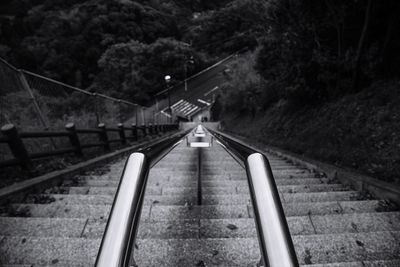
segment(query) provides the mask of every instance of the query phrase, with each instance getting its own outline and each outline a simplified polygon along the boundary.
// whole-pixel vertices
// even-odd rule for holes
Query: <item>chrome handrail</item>
[[[148,174],[148,162],[144,153],[132,153],[128,159],[122,176],[123,178],[118,189],[110,217],[108,222],[107,229],[104,235],[99,253],[96,262],[96,266],[101,267],[125,266],[129,265],[131,251],[137,226],[140,218],[144,192],[143,192],[146,182]]]
[[[130,155],[125,165],[112,207],[96,260],[95,267],[124,267],[129,266],[131,260],[133,260],[131,256],[139,223],[144,196],[149,170],[153,166],[176,146],[180,143],[182,138],[186,135],[188,131],[186,131],[161,140],[147,147],[142,148]]]
[[[298,267],[299,265],[281,202],[278,191],[268,159],[261,152],[254,149],[237,140],[235,140],[222,133],[209,130],[226,150],[235,157],[235,159],[243,162],[246,170],[254,213],[263,264],[264,266],[275,267]]]

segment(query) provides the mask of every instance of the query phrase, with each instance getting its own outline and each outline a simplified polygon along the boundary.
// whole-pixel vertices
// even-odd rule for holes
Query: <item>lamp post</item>
[[[169,83],[171,79],[171,76],[170,75],[166,75],[164,78],[166,83],[167,88],[168,100],[168,104],[171,118],[170,116],[170,123],[172,120],[172,114],[171,103],[170,92],[169,87]]]
[[[185,59],[185,61],[183,65],[185,70],[185,93],[187,90],[187,66],[188,62],[190,64],[194,64],[193,56],[190,56],[189,60]]]
[[[187,87],[187,63],[192,64],[194,64],[193,56],[191,56],[189,60],[185,59],[184,64],[184,86],[186,92],[188,88]]]

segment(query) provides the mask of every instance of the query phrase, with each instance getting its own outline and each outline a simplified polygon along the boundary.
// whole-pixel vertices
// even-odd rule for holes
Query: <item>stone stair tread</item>
[[[319,192],[342,191],[347,191],[347,188],[340,184],[311,184],[309,185],[278,185],[278,191],[284,193]],[[173,186],[146,186],[146,195],[155,195],[188,194],[197,194],[198,186],[183,186],[179,187]],[[205,194],[228,194],[249,193],[249,188],[247,185],[239,186],[230,185],[226,186],[202,186],[202,192]],[[95,190],[100,188],[89,189],[89,194],[103,193],[107,190]]]
[[[59,203],[61,202],[66,205],[69,204],[82,204],[82,203],[90,205],[105,205],[112,204],[114,199],[114,195],[104,195],[100,194],[94,195],[70,194],[38,194],[36,195],[29,195],[24,201],[24,203],[33,204],[40,204]]]
[[[144,266],[189,266],[203,261],[207,266],[221,264],[228,266],[248,266],[257,262],[259,258],[258,241],[254,238],[245,238],[223,239],[214,238],[210,239],[139,239],[137,243],[138,247],[135,251],[135,258],[138,264]],[[398,232],[376,232],[366,234],[364,233],[294,236],[293,239],[300,263],[304,264],[342,262],[348,262],[352,264],[356,261],[366,260],[373,261],[369,266],[378,266],[379,260],[386,260],[393,259],[392,263],[396,265],[399,254]],[[1,250],[4,252],[1,257],[1,263],[22,264],[46,263],[75,264],[93,264],[100,240],[96,239],[63,238],[6,237],[1,237]]]
[[[257,238],[256,226],[253,218],[248,219],[244,218],[239,219],[202,219],[200,222],[200,237],[203,238]],[[293,235],[300,234],[315,234],[315,233],[308,217],[304,216],[302,217],[292,217],[288,219],[288,225],[290,230]]]
[[[317,192],[285,193],[281,193],[281,199],[285,202],[289,203],[292,202],[315,202],[340,201],[345,201],[356,200],[360,197],[360,193],[356,191],[331,191],[329,192]]]
[[[100,179],[99,180],[93,179],[84,179],[77,181],[77,183],[78,186],[98,187],[117,187],[119,183],[119,179],[114,179],[110,180]],[[62,185],[67,186],[68,186],[68,182],[67,182]]]
[[[215,238],[211,239],[201,239],[197,240],[185,239],[163,239],[165,240],[152,239],[138,240],[138,248],[135,252],[135,258],[139,265],[150,266],[193,266],[197,264],[201,261],[207,266],[211,266],[221,264],[224,266],[249,266],[256,263],[259,258],[258,240],[254,238],[236,238],[222,239]],[[298,256],[301,264],[325,263],[342,262],[352,262],[367,259],[371,261],[386,259],[396,259],[400,254],[398,242],[391,232],[376,232],[366,234],[364,233],[294,236],[293,239]]]
[[[75,218],[71,219],[67,218],[40,218],[18,217],[0,217],[0,236],[33,236],[42,237],[46,236],[61,237],[80,237],[85,227],[87,220],[85,219]]]
[[[0,251],[3,251],[0,255],[0,263],[5,264],[24,264],[59,265],[68,265],[72,266],[76,265],[87,266],[93,266],[100,244],[100,239],[67,238],[55,237],[21,237],[0,237]]]
[[[288,186],[293,185],[291,186],[306,185],[315,185],[328,184],[329,180],[325,178],[301,178],[297,179],[277,179],[275,183],[279,186]],[[202,186],[207,187],[218,187],[241,186],[245,187],[249,185],[247,179],[239,180],[229,180],[207,179],[202,179]],[[179,186],[178,187],[183,185],[177,181],[172,183],[168,181],[160,184]],[[192,186],[196,186],[197,183],[193,182]]]
[[[248,205],[219,205],[187,206],[158,205],[154,205],[151,209],[149,220],[153,221],[164,220],[184,219],[217,218],[249,218],[250,215],[248,209]],[[143,219],[143,212],[142,217]]]
[[[313,235],[300,235],[292,237],[298,259],[301,264],[307,264],[344,262],[384,260],[397,259],[400,254],[400,247],[398,238],[399,232],[372,232],[368,233],[349,233],[335,234]]]
[[[137,234],[137,239],[194,239],[199,237],[199,229],[200,225],[199,220],[195,219],[184,219],[182,220],[167,220],[147,222],[146,221],[140,222]],[[89,220],[82,235],[83,237],[92,238],[102,238],[106,225],[106,221],[102,220]]]
[[[102,219],[107,218],[111,208],[111,205],[90,205],[80,204],[66,205],[62,203],[52,203],[50,204],[14,204],[10,207],[12,210],[10,215],[21,217],[30,217],[53,218],[91,218]],[[147,205],[143,208],[145,211],[145,207],[149,208]]]
[[[400,212],[382,212],[380,213],[355,213],[351,214],[329,215],[311,215],[310,218],[317,234],[337,233],[342,232],[367,232],[390,231],[400,231]]]
[[[329,184],[330,180],[323,178],[300,178],[288,179],[282,178],[275,181],[278,186],[285,186],[293,185],[291,186],[302,185],[318,185]],[[189,180],[183,176],[181,180],[177,179],[172,180],[162,179],[149,179],[147,184],[151,186],[153,185],[157,185],[173,187],[173,186],[178,187],[197,187],[197,181],[193,179],[194,180]],[[203,187],[220,187],[241,186],[245,187],[249,185],[247,179],[240,180],[218,179],[202,179],[201,182]],[[99,182],[100,185],[103,182]]]
[[[137,240],[138,249],[135,250],[135,257],[136,263],[140,266],[229,266],[254,266],[259,260],[260,256],[257,239],[239,238],[233,239],[162,239],[164,240],[151,239]]]
[[[281,193],[281,201],[284,203],[297,202],[295,203],[306,202],[323,202],[342,201],[346,201],[355,200],[360,198],[360,194],[356,191],[333,191],[329,192],[318,192],[296,193]],[[204,193],[202,196],[202,203],[206,205],[219,204],[245,204],[250,203],[250,193],[224,194],[212,195]]]
[[[346,262],[342,262],[326,264],[321,264],[303,265],[301,266],[314,267],[396,267],[400,266],[400,259],[396,259],[394,260],[382,260],[372,261]]]
[[[368,261],[363,261],[364,267],[396,267],[400,266],[400,257],[399,255],[399,259],[387,260]]]
[[[316,215],[334,214],[351,213],[357,213],[374,212],[378,209],[380,205],[380,201],[372,200],[366,201],[346,201],[318,202],[310,202],[298,203],[294,202],[290,203],[283,203],[284,210],[286,216],[293,216]]]

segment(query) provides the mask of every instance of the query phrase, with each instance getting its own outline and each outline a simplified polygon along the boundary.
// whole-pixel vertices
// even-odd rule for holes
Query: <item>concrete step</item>
[[[53,218],[77,218],[90,219],[88,218],[97,219],[104,219],[108,218],[109,212],[111,208],[111,205],[87,205],[83,204],[77,205],[72,205],[61,203],[52,203],[48,204],[13,204],[9,206],[8,216],[2,216],[5,217],[11,216],[20,217],[30,217]]]
[[[321,264],[303,265],[301,266],[316,267],[396,267],[400,266],[400,260],[396,259],[398,260],[382,260],[374,261],[344,262],[339,263]]]
[[[311,184],[309,185],[278,185],[278,191],[282,193],[320,192],[333,191],[345,191],[349,189],[340,184]],[[47,193],[56,194],[70,194],[93,195],[115,195],[117,188],[115,187],[95,187],[81,186],[77,187],[59,187],[46,191]],[[188,194],[192,194],[196,195],[198,190],[197,186],[195,187],[157,186],[150,185],[146,187],[146,195],[161,195]],[[202,192],[205,194],[235,194],[250,193],[247,185],[243,186],[223,186],[219,187],[215,186],[207,187],[202,185]]]
[[[187,239],[189,238],[194,239],[199,238],[199,229],[200,225],[199,220],[195,219],[185,219],[181,220],[165,220],[161,221],[151,222],[146,221],[140,222],[139,227],[137,234],[137,238],[142,239]],[[102,220],[89,220],[82,234],[82,237],[91,238],[102,238],[106,225],[106,221]]]
[[[31,195],[23,202],[30,204],[47,204],[55,202],[58,204],[68,205],[79,204],[83,203],[89,205],[110,205],[113,203],[114,197],[113,195],[92,195],[70,194],[45,194],[43,195]],[[158,204],[171,205],[192,205],[197,202],[197,195],[191,194],[179,194],[175,195],[145,195],[144,200],[144,205]]]
[[[282,193],[295,193],[316,192],[322,192],[341,191],[345,191],[350,190],[341,184],[310,184],[308,185],[278,185],[278,191]]]
[[[316,202],[339,201],[344,201],[357,200],[362,198],[359,192],[355,191],[333,191],[329,192],[318,192],[296,193],[281,193],[281,200],[288,203],[293,202]]]
[[[0,236],[27,236],[44,237],[48,236],[55,237],[80,237],[84,230],[88,219],[72,218],[74,219],[64,218],[35,218],[13,217],[0,217]]]
[[[200,220],[200,238],[257,238],[256,226],[253,218],[243,218],[239,219],[204,219]],[[315,234],[315,232],[308,216],[302,217],[290,217],[288,220],[288,225],[292,235],[305,234]]]
[[[82,186],[80,187],[66,187],[65,190],[68,194],[79,194],[86,195],[84,194],[95,195],[113,195],[116,193],[117,189],[117,187],[92,187]],[[161,193],[160,190],[157,192]]]
[[[147,208],[150,212],[149,220],[153,221],[168,220],[193,219],[212,219],[245,218],[253,217],[253,208],[249,205],[238,204],[236,205],[213,205],[193,206],[153,205],[151,209]],[[284,203],[283,206],[285,213],[287,217],[295,216],[318,215],[339,214],[362,213],[370,213],[379,211],[382,202],[376,201],[335,201],[333,202],[320,202],[314,203],[310,202],[302,203]],[[144,206],[145,208],[149,206]]]
[[[258,241],[255,239],[238,238],[234,239],[167,239],[161,240],[151,239],[139,240],[137,243],[138,249],[135,250],[135,257],[136,263],[140,266],[229,266],[254,266],[259,261],[260,253],[259,255]]]
[[[236,238],[232,239],[214,238],[212,239],[139,239],[135,251],[136,262],[141,266],[214,266],[218,265],[227,266],[253,266],[259,259],[259,251],[257,238]],[[356,233],[346,234],[294,236],[293,240],[298,257],[301,264],[328,263],[347,262],[368,261],[369,266],[380,266],[376,263],[382,264],[382,260],[395,260],[390,262],[396,264],[400,252],[398,244],[399,232],[376,232],[374,233]],[[46,238],[24,237],[0,237],[0,247],[3,253],[0,257],[1,263],[22,264],[69,264],[73,265],[80,264],[87,266],[93,264],[100,243],[100,239],[58,238]]]
[[[247,205],[214,205],[192,206],[153,205],[151,208],[149,220],[152,221],[169,220],[192,219],[196,219],[205,218],[209,219],[220,218],[249,218],[250,214]]]
[[[0,264],[30,264],[37,266],[36,264],[45,265],[78,266],[93,266],[97,255],[101,239],[66,238],[58,237],[49,237],[45,238],[41,237],[26,237],[22,236],[18,237],[8,237],[0,236],[0,251],[2,252],[0,255]]]
[[[356,200],[361,198],[360,194],[356,191],[335,191],[331,192],[322,192],[300,193],[280,193],[282,203],[317,202],[347,201]],[[226,194],[214,195],[202,194],[202,203],[206,205],[227,204],[245,204],[250,203],[250,194]]]
[[[400,231],[400,212],[383,212],[379,213],[357,213],[351,214],[329,215],[319,216],[321,215],[311,215],[310,218],[314,227],[316,233],[319,234],[338,233],[351,232],[357,233],[358,232],[367,232],[390,231]]]
[[[64,182],[63,185],[64,186],[79,186],[98,187],[117,187],[119,183],[119,180],[116,179],[112,180],[98,179],[100,180],[90,179],[79,179],[81,180],[68,181]]]
[[[43,194],[41,195],[31,195],[26,198],[25,203],[32,204],[47,204],[55,202],[66,205],[79,204],[84,203],[90,205],[107,205],[112,204],[114,197],[113,195],[91,195],[69,194]],[[355,191],[346,191],[342,192],[327,192],[305,193],[285,193],[280,195],[283,202],[316,202],[339,201],[346,201],[360,199],[360,194]],[[158,204],[165,205],[192,205],[197,202],[197,195],[192,193],[188,194],[160,195],[146,195],[144,199],[144,205]],[[202,203],[205,205],[228,204],[250,204],[250,194],[220,194],[218,195],[202,194]]]
[[[400,232],[373,232],[371,233],[353,233],[335,234],[313,235],[304,235],[294,236],[293,239],[297,256],[300,264],[319,264],[343,262],[366,261],[385,260],[398,259],[400,254],[400,248],[399,244]]]
[[[259,259],[258,241],[256,239],[242,238],[237,238],[233,239],[207,239],[193,240],[189,239],[179,240],[173,239],[156,240],[148,239],[138,241],[138,248],[135,252],[135,258],[139,265],[148,266],[242,266],[254,266]],[[359,261],[363,259],[373,260],[392,259],[396,259],[399,254],[399,247],[396,240],[396,236],[399,232],[379,232],[367,234],[363,233],[347,234],[322,235],[297,236],[293,237],[296,250],[301,264],[325,263],[340,262],[350,262]],[[386,246],[390,243],[391,247]]]
[[[371,213],[351,214],[329,215],[320,215],[304,216],[288,217],[287,222],[292,235],[328,234],[341,233],[351,233],[389,231],[400,231],[400,212],[389,212],[387,213]],[[219,219],[201,220],[200,225],[201,237],[206,238],[225,238],[248,237],[257,237],[256,232],[255,223],[253,219],[246,219]]]
[[[318,175],[311,173],[297,173],[293,174],[283,173],[273,173],[275,180],[278,179],[284,179],[303,178],[314,178]],[[231,175],[229,176],[231,180],[238,180],[247,178],[245,173],[227,173],[223,175]],[[212,175],[214,174],[210,174],[208,175]],[[222,175],[222,172],[221,174],[218,175]]]
[[[149,179],[148,184],[149,186],[156,185],[182,187],[182,186],[191,187],[197,186],[197,179],[187,179],[187,177],[182,177],[182,179],[178,179],[176,178],[171,180],[169,179]],[[248,183],[247,179],[238,180],[220,179],[201,179],[202,186],[209,187],[214,187],[237,186],[248,186]],[[323,178],[300,178],[298,179],[277,179],[276,182],[277,185],[300,185],[323,184],[328,184],[330,180]],[[86,183],[86,185],[95,186],[108,186],[111,184],[107,181],[101,181],[101,180]],[[83,182],[82,185],[85,185]]]

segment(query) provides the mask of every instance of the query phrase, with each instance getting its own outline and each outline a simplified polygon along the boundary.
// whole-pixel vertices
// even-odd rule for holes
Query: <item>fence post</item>
[[[123,119],[122,121],[122,115],[121,104],[121,100],[118,100],[118,118],[120,123],[122,123]]]
[[[68,131],[69,135],[69,139],[71,144],[75,149],[75,154],[78,156],[83,156],[83,153],[79,138],[77,133],[76,130],[74,123],[69,123],[65,125],[65,129]]]
[[[120,140],[121,138],[121,144],[124,144],[122,145],[126,144],[126,138],[125,134],[124,125],[121,123],[119,123],[118,125]]]
[[[99,137],[100,141],[104,143],[104,145],[103,146],[105,151],[110,151],[110,146],[107,134],[106,127],[104,123],[100,123],[98,126],[98,127],[100,130]]]
[[[159,125],[156,123],[154,123],[154,131],[155,135],[158,135],[159,129]]]
[[[142,135],[143,137],[147,136],[147,127],[144,123],[141,128],[142,128]]]
[[[28,153],[21,138],[18,133],[17,129],[16,128],[13,124],[7,124],[0,128],[3,135],[5,135],[8,139],[8,144],[13,155],[19,162],[23,169],[30,169],[31,167],[31,161]]]
[[[94,100],[94,108],[96,120],[97,124],[99,124],[101,119],[99,114],[98,105],[98,97],[97,93],[93,93],[92,95]]]
[[[133,136],[132,140],[134,141],[138,141],[138,130],[136,125],[138,124],[132,124],[132,138]]]

